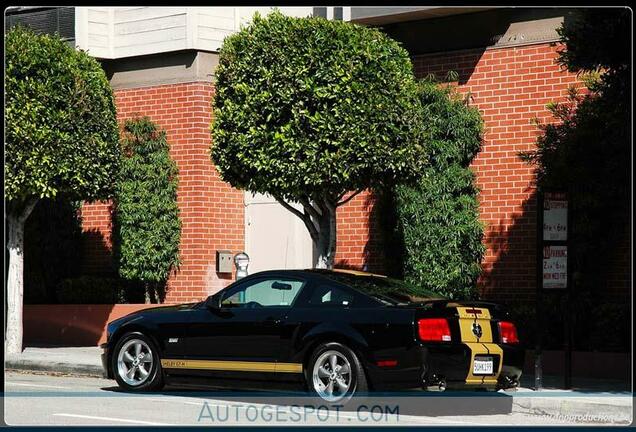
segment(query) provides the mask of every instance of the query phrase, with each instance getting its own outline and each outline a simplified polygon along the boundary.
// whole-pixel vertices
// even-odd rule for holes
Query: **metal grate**
[[[5,16],[5,32],[19,24],[32,28],[36,32],[50,34],[59,33],[62,39],[69,41],[75,41],[75,7],[29,8],[24,8],[15,8],[7,9]]]

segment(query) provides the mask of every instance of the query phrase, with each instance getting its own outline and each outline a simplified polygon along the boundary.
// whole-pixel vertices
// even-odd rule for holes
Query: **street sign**
[[[552,245],[543,247],[543,272],[542,283],[544,289],[554,289],[567,288],[567,246],[560,246]]]
[[[543,241],[567,241],[567,222],[568,202],[565,194],[557,192],[547,192],[544,194],[543,209]]]
[[[571,290],[570,275],[568,271],[568,230],[569,226],[568,203],[569,194],[559,191],[538,191],[537,193],[537,211],[537,255],[536,313],[537,331],[535,357],[535,389],[541,389],[543,378],[542,368],[543,334],[545,330],[545,319],[543,311],[543,305],[544,297],[553,295],[546,292],[554,293],[559,296],[563,295],[566,308],[564,323],[564,388],[571,388],[571,310],[570,306]]]

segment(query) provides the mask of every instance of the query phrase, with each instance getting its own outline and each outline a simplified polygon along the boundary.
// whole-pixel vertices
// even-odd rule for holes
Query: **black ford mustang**
[[[355,393],[375,389],[409,389],[420,387],[431,390],[444,390],[447,386],[490,389],[507,388],[518,385],[524,358],[515,327],[505,310],[493,303],[477,302],[454,302],[432,294],[415,298],[412,288],[401,281],[362,272],[314,270],[286,270],[262,272],[243,278],[200,303],[153,308],[137,312],[109,323],[107,343],[103,344],[102,360],[107,377],[116,379],[119,385],[126,390],[157,390],[168,380],[211,380],[218,383],[260,381],[261,388],[277,381],[281,383],[304,383],[310,391],[327,401],[334,402],[348,399]]]

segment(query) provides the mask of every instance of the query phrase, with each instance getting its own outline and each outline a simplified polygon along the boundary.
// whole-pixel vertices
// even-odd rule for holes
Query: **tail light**
[[[500,337],[502,343],[507,344],[515,344],[519,343],[517,332],[515,325],[511,322],[502,321],[498,323]]]
[[[451,335],[447,319],[442,318],[427,318],[418,320],[418,330],[419,336],[422,341],[451,341]]]

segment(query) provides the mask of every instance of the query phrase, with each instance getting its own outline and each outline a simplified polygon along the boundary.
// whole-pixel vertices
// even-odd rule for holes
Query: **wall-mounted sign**
[[[546,192],[544,195],[543,212],[543,241],[567,241],[567,220],[568,202],[565,194],[563,193]]]
[[[562,288],[567,288],[567,246],[552,246],[543,246],[543,282],[543,288],[547,289]]]

